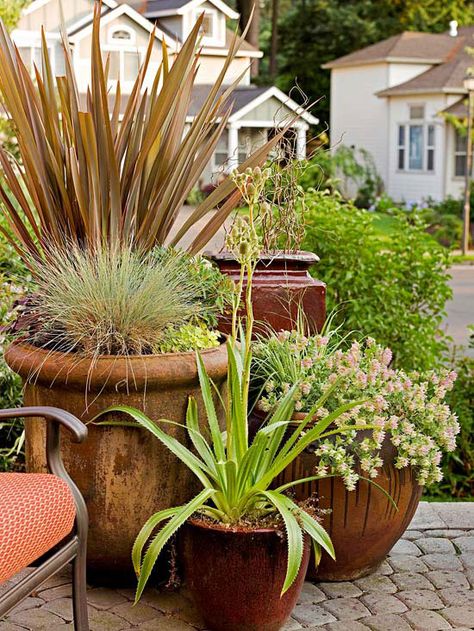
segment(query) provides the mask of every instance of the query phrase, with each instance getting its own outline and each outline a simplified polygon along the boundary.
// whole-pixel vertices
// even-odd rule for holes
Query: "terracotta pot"
[[[246,530],[218,527],[194,520],[186,525],[182,542],[185,579],[198,609],[210,631],[278,631],[288,619],[297,601],[303,585],[310,554],[309,538],[306,538],[302,565],[296,581],[284,596],[280,597],[286,573],[287,561],[287,542],[282,533],[273,529]]]
[[[89,578],[98,583],[126,583],[134,579],[131,563],[132,545],[142,525],[155,511],[187,502],[200,488],[194,476],[151,434],[138,428],[89,425],[89,438],[83,445],[71,444],[66,432],[62,438],[62,452],[65,464],[86,499],[90,517],[88,556]],[[69,410],[86,423],[109,406],[122,404],[139,408],[153,419],[166,418],[183,424],[189,395],[194,396],[198,402],[201,422],[205,421],[194,352],[125,358],[100,357],[93,367],[89,359],[79,359],[72,354],[50,352],[23,344],[13,344],[6,352],[6,360],[10,367],[23,378],[25,384],[24,405],[47,405]],[[26,420],[26,457],[28,471],[39,472],[45,469],[45,430],[43,422]],[[225,344],[217,348],[204,351],[202,356],[209,375],[220,388],[225,384],[227,373],[227,356]],[[184,428],[163,424],[165,430],[182,441],[186,440]]]
[[[319,499],[318,506],[327,512],[321,521],[331,537],[336,553],[336,562],[324,553],[318,568],[310,561],[308,577],[313,580],[336,581],[346,581],[362,577],[375,571],[405,531],[416,512],[423,490],[416,481],[413,468],[395,469],[396,450],[388,436],[382,444],[381,454],[384,464],[375,480],[393,499],[397,505],[398,512],[385,494],[368,482],[361,479],[354,491],[348,492],[340,478],[329,478],[295,486],[293,490],[297,500],[301,501],[313,496]],[[313,449],[310,445],[278,478],[277,485],[314,475],[316,460]],[[367,432],[359,432],[357,440],[362,440],[367,436]],[[295,414],[295,422],[304,418],[304,414]],[[362,476],[367,475],[360,471]]]
[[[307,577],[313,580],[344,581],[359,578],[375,571],[405,531],[416,512],[423,490],[416,481],[413,469],[409,467],[401,470],[394,467],[396,450],[387,437],[383,443],[381,453],[384,465],[375,481],[391,495],[398,507],[398,512],[383,493],[368,482],[361,480],[354,491],[348,492],[340,478],[330,478],[295,486],[292,491],[299,502],[311,497],[317,497],[319,508],[330,511],[322,517],[322,524],[331,536],[336,552],[336,562],[323,552],[321,563],[317,569],[311,560]],[[313,449],[310,445],[277,479],[275,486],[314,475],[316,460]],[[254,436],[264,420],[263,413],[255,411],[249,421],[249,433]],[[295,423],[304,418],[304,414],[294,414]],[[361,440],[367,435],[360,431],[357,440]]]
[[[291,254],[280,252],[261,258],[256,267],[253,279],[253,303],[254,315],[257,322],[256,330],[261,333],[266,331],[265,326],[258,326],[258,322],[264,323],[276,330],[290,330],[294,328],[297,320],[300,305],[306,316],[310,331],[314,333],[322,329],[326,316],[326,287],[324,283],[311,277],[308,270],[320,259],[314,254],[309,252],[298,252]],[[208,255],[218,265],[221,272],[231,277],[235,283],[239,281],[240,265],[229,252]],[[222,319],[220,329],[226,333],[230,332],[230,319]]]

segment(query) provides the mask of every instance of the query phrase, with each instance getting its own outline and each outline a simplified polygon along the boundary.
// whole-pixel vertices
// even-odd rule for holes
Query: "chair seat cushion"
[[[0,473],[0,583],[10,578],[49,551],[72,531],[76,512],[73,496],[65,481],[53,475],[45,474]]]

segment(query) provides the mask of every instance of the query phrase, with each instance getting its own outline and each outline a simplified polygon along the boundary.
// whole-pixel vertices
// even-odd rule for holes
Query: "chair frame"
[[[26,408],[0,410],[0,420],[19,418],[41,418],[47,421],[46,455],[49,472],[64,480],[71,490],[76,508],[75,528],[72,537],[69,538],[44,561],[29,574],[0,597],[0,619],[10,612],[18,603],[33,592],[45,581],[71,562],[73,566],[73,604],[74,624],[76,631],[89,631],[86,585],[86,564],[88,521],[88,515],[85,502],[79,490],[65,469],[60,452],[60,426],[65,427],[72,435],[72,440],[77,443],[83,442],[87,436],[87,427],[72,414],[54,407],[24,407]]]

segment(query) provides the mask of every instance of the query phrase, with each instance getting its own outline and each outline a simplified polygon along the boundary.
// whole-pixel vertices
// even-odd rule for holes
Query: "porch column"
[[[227,171],[231,172],[237,168],[239,163],[238,160],[238,147],[239,141],[238,126],[231,123],[228,128],[228,152]]]
[[[297,136],[296,137],[296,158],[299,160],[304,160],[306,157],[306,131],[307,131],[306,127],[298,126],[296,129]]]

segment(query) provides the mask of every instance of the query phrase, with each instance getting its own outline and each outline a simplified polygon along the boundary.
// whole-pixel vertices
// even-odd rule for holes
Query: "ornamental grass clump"
[[[219,334],[208,329],[204,322],[215,320],[219,308],[202,302],[202,289],[199,275],[191,276],[186,273],[189,266],[197,264],[184,254],[164,255],[160,253],[140,254],[132,249],[84,251],[73,245],[68,252],[54,250],[50,258],[37,266],[38,284],[34,302],[37,319],[30,340],[35,345],[91,357],[106,355],[127,356],[191,350],[219,345]]]
[[[301,331],[282,331],[255,343],[253,351],[253,387],[259,389],[258,409],[265,413],[271,413],[287,395],[294,383],[298,384],[293,393],[295,411],[307,413],[314,408],[314,423],[346,403],[359,399],[365,401],[334,419],[334,430],[348,430],[327,438],[315,447],[315,469],[319,475],[331,474],[341,476],[349,490],[353,490],[362,474],[374,479],[383,465],[381,450],[384,440],[388,440],[397,448],[396,468],[414,467],[419,485],[428,485],[439,481],[443,477],[440,465],[442,453],[454,451],[459,427],[456,415],[452,413],[445,399],[456,378],[456,373],[447,370],[438,372],[409,373],[391,368],[392,352],[369,338],[363,343],[355,342],[345,350],[328,335],[305,336]],[[358,429],[370,430],[362,440],[356,440]],[[315,403],[326,396],[324,406],[315,408]]]

